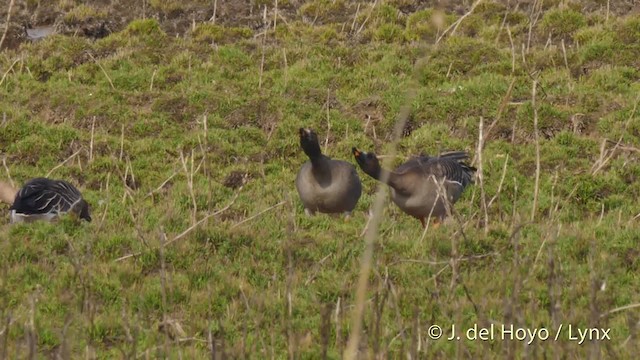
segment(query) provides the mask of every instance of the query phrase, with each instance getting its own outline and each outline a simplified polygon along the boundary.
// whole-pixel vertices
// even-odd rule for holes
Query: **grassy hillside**
[[[398,156],[390,160],[396,165],[411,155],[452,150],[468,150],[482,175],[455,206],[456,216],[440,228],[423,231],[418,222],[387,201],[378,231],[363,316],[360,358],[586,358],[631,358],[640,352],[640,251],[638,246],[640,119],[639,113],[640,19],[622,5],[599,1],[481,2],[478,6],[390,0],[371,2],[338,0],[222,2],[215,4],[197,0],[174,2],[147,1],[137,4],[61,1],[16,3],[0,63],[0,151],[5,163],[0,178],[19,184],[37,175],[65,179],[79,186],[91,206],[93,221],[8,225],[8,215],[0,218],[0,353],[3,358],[206,358],[341,358],[350,335],[356,288],[365,242],[363,235],[378,184],[359,170],[365,191],[351,220],[324,215],[306,218],[293,184],[297,170],[307,160],[299,148],[297,128],[312,127],[319,133],[325,154],[354,163],[350,147]],[[549,340],[504,341],[497,331],[493,340],[446,340],[454,323],[459,335],[474,325],[549,330]],[[56,24],[59,33],[36,43],[18,37],[20,22]],[[568,327],[610,329],[609,340],[580,342],[569,338]],[[395,122],[406,121],[396,149],[392,146]],[[431,325],[444,327],[443,339],[433,340],[428,336]]]

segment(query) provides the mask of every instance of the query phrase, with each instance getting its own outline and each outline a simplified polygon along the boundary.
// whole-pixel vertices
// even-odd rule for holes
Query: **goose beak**
[[[310,129],[300,128],[299,131],[300,136],[305,137],[309,136],[311,133]]]
[[[361,152],[356,148],[354,147],[353,146],[352,151],[355,157],[361,157],[359,156],[363,153]]]

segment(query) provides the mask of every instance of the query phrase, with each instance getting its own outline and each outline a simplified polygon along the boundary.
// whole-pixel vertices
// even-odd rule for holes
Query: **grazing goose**
[[[34,41],[38,41],[46,37],[56,33],[56,29],[55,25],[36,26],[32,28],[28,27],[26,23],[22,25],[25,32],[26,37],[30,40]]]
[[[34,178],[26,183],[17,193],[10,209],[11,213],[11,222],[28,222],[40,219],[50,221],[55,219],[62,213],[70,212],[90,222],[91,220],[88,203],[83,199],[80,192],[72,185],[65,181],[42,178]]]
[[[447,215],[446,205],[439,194],[443,194],[436,181],[441,182],[451,207],[458,200],[466,186],[473,183],[475,168],[461,162],[469,156],[463,152],[452,152],[443,154],[438,157],[419,156],[413,158],[398,167],[393,171],[382,169],[375,154],[360,151],[354,147],[352,151],[359,165],[364,172],[375,179],[380,180],[385,176],[391,189],[391,197],[395,204],[404,212],[420,220],[423,227],[427,226],[425,220],[430,217],[434,218],[434,227],[438,227]]]
[[[301,147],[310,160],[305,163],[299,171],[295,182],[297,190],[304,206],[306,215],[312,215],[317,211],[324,213],[345,213],[347,218],[355,207],[361,195],[362,188],[360,180],[354,165],[346,161],[334,160],[322,154],[316,133],[312,130],[301,128],[299,130]]]

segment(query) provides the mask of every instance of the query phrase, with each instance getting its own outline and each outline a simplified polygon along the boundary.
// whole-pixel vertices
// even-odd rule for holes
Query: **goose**
[[[420,220],[422,226],[426,227],[426,218],[433,218],[436,229],[447,216],[447,206],[441,198],[445,191],[450,209],[459,198],[466,187],[473,183],[473,179],[476,169],[461,161],[469,157],[465,152],[454,152],[444,153],[437,157],[421,156],[412,158],[392,171],[381,168],[379,161],[374,153],[361,151],[353,147],[352,152],[361,169],[367,174],[378,181],[386,178],[386,183],[391,189],[391,199],[404,212]]]
[[[310,160],[303,164],[297,175],[295,182],[296,188],[304,206],[305,212],[308,216],[314,215],[316,211],[323,213],[344,213],[347,220],[355,207],[361,195],[362,189],[361,182],[354,165],[348,162],[340,160],[334,160],[322,154],[319,144],[317,134],[311,129],[299,128],[299,134],[301,147]]]
[[[56,33],[56,29],[55,25],[48,25],[32,27],[28,27],[26,23],[23,23],[23,28],[26,36],[29,40],[34,41],[38,41],[48,36]]]
[[[37,220],[44,220],[51,221],[59,217],[60,214],[70,212],[82,219],[91,222],[88,203],[83,199],[79,190],[69,183],[62,180],[56,180],[45,178],[35,178],[28,181],[17,193],[10,209],[12,223],[23,222],[29,222]]]

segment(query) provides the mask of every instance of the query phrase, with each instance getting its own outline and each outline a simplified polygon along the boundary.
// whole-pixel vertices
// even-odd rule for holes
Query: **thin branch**
[[[233,229],[241,225],[242,224],[254,219],[255,218],[269,211],[274,209],[287,203],[287,201],[285,200],[268,208],[263,210],[256,214],[237,223],[230,227]]]
[[[210,218],[214,216],[218,215],[227,210],[234,204],[239,194],[239,192],[234,196],[229,204],[223,208],[215,212],[204,217],[193,225],[175,237],[171,240],[166,242],[165,246],[169,245],[174,242],[182,238],[188,234],[198,226]]]
[[[539,192],[540,170],[540,146],[539,142],[538,121],[538,116],[536,102],[536,96],[537,80],[534,79],[532,89],[532,105],[534,117],[534,133],[535,143],[536,165],[535,177],[534,190],[534,195],[531,213],[531,221],[534,221],[537,209]]]
[[[446,34],[451,30],[451,34],[448,36],[453,36],[462,21],[463,20],[467,17],[472,14],[472,13],[475,9],[482,1],[483,0],[477,0],[472,6],[470,10],[466,13],[444,30],[442,34],[440,35],[436,41],[436,44],[438,44]]]
[[[592,167],[592,175],[594,175],[606,165],[611,159],[614,155],[616,150],[620,145],[623,138],[624,132],[628,127],[631,121],[634,117],[636,113],[638,102],[640,99],[640,95],[636,100],[633,108],[629,117],[625,123],[622,133],[612,149],[609,152],[607,157],[605,148],[606,144],[609,140],[605,139],[601,145],[601,152],[600,157]]]
[[[214,216],[218,215],[227,210],[234,204],[239,194],[239,192],[234,196],[229,204],[223,208],[215,212],[204,217],[196,223],[188,228],[178,235],[171,240],[164,243],[165,247],[189,234],[192,231],[198,226],[210,218]],[[138,252],[129,254],[116,259],[113,261],[117,262],[133,257],[139,256],[143,252]],[[238,189],[241,190],[242,188]]]
[[[94,142],[95,128],[96,116],[93,116],[92,124],[91,129],[90,147],[89,156],[89,162],[92,162],[93,160],[93,154]]]
[[[99,67],[107,79],[112,89],[115,90],[115,87],[111,79],[108,74],[104,68],[90,52],[86,52]]]
[[[488,209],[492,204],[497,198],[501,192],[502,188],[506,175],[507,167],[509,158],[509,154],[507,154],[505,160],[503,167],[501,178],[496,193],[491,199],[487,205]]]
[[[17,62],[21,61],[21,59],[16,59],[11,65],[5,72],[0,80],[0,86],[2,85],[5,79],[8,74],[13,68]]]
[[[6,160],[6,156],[3,156],[2,162],[9,181],[11,185],[11,186],[15,188],[15,184],[11,176],[10,171],[7,165]]]
[[[484,180],[483,165],[482,156],[484,139],[483,132],[484,124],[483,117],[480,117],[479,124],[479,128],[477,156],[478,161],[477,164],[477,176],[480,187],[480,192],[482,208],[484,213],[484,231],[487,235],[489,230],[488,225],[489,225],[488,208],[486,200],[486,195],[484,187]]]
[[[388,175],[386,172],[380,180],[377,191],[373,207],[373,216],[371,220],[370,226],[365,236],[365,247],[362,255],[361,262],[360,272],[357,284],[355,298],[355,307],[353,313],[351,330],[347,346],[344,352],[344,359],[349,360],[356,359],[358,346],[359,346],[362,326],[362,321],[364,310],[369,276],[372,266],[372,261],[374,249],[374,244],[378,235],[378,228],[382,218],[382,214],[385,203],[386,195],[386,183]],[[396,150],[396,145],[409,116],[412,102],[415,97],[415,91],[410,90],[407,95],[405,104],[401,109],[397,118],[392,137],[392,155],[394,155]],[[388,166],[390,161],[386,158],[382,165]]]
[[[174,173],[164,181],[156,188],[148,193],[145,197],[146,198],[151,197],[154,193],[158,192],[171,180],[179,173],[176,171],[174,171]]]
[[[602,318],[615,313],[626,310],[640,307],[640,303],[634,303],[636,304],[631,304],[620,307],[615,308],[608,311],[600,315],[601,319]]]
[[[46,175],[46,177],[49,177],[54,171],[63,166],[68,162],[74,158],[75,156],[79,154],[82,149],[80,149],[74,153],[61,163],[56,166],[49,171]]]
[[[10,0],[9,7],[8,6],[7,16],[5,24],[5,28],[2,36],[0,39],[0,49],[2,49],[2,45],[3,45],[10,26],[10,22],[12,11],[13,6],[14,4],[14,0]]]

